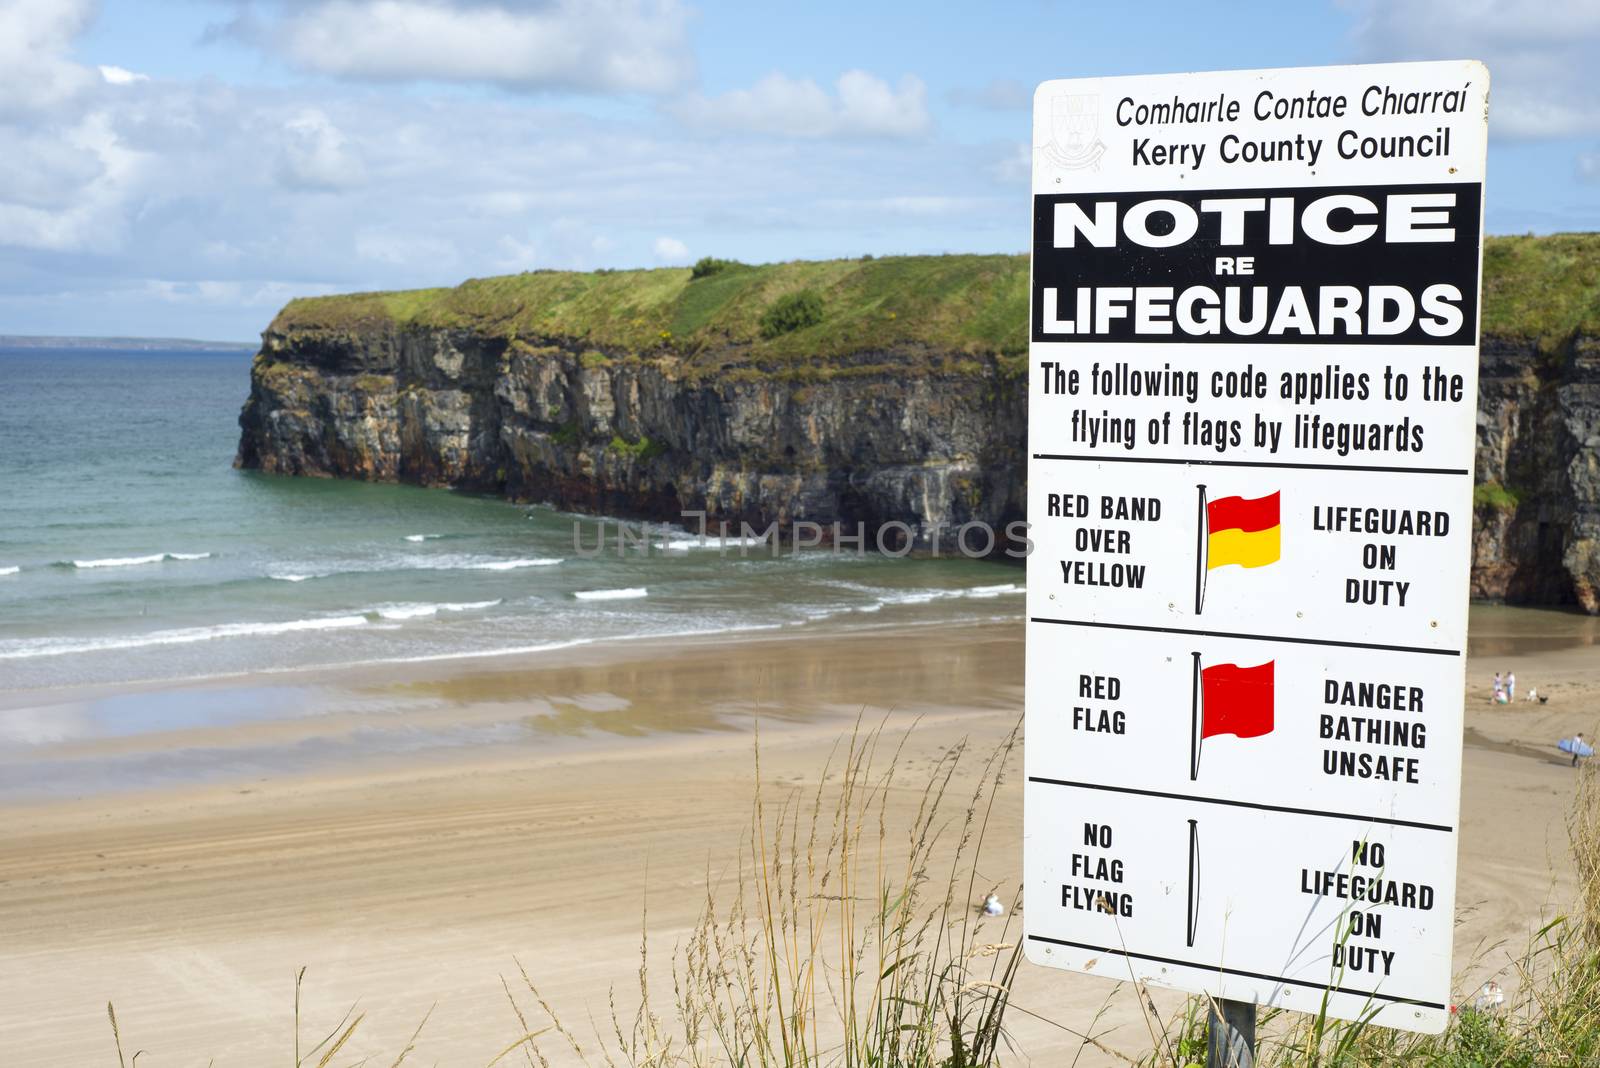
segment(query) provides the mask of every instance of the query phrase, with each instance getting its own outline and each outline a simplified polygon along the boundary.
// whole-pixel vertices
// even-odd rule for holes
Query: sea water
[[[466,493],[349,481],[275,476],[233,470],[238,414],[249,388],[249,352],[0,349],[0,691],[169,681],[353,664],[414,661],[559,649],[579,644],[676,635],[688,642],[707,635],[790,628],[830,629],[878,622],[1021,618],[1023,572],[1017,566],[963,559],[896,558],[820,549],[793,554],[699,543],[690,530],[656,531],[647,557],[632,545],[618,557],[615,521],[606,523],[607,551],[598,557],[577,551],[573,535],[591,553],[600,529],[595,519]]]

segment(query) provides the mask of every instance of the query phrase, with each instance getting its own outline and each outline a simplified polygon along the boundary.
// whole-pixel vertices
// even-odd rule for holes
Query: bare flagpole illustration
[[[1187,928],[1186,932],[1187,946],[1192,948],[1195,943],[1198,913],[1198,896],[1199,864],[1197,820],[1189,818],[1188,896],[1187,907]]]
[[[1196,651],[1192,653],[1193,665],[1191,687],[1191,748],[1190,775],[1191,781],[1197,780],[1200,751],[1200,733],[1202,710],[1201,666],[1200,662],[1201,654]]]

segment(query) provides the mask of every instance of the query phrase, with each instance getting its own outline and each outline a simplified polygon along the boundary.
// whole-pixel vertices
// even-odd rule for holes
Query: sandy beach
[[[521,962],[592,1054],[611,988],[631,1014],[645,908],[650,948],[660,966],[695,921],[707,879],[729,871],[747,827],[754,784],[753,728],[759,721],[763,786],[777,795],[814,784],[830,753],[859,714],[898,733],[916,724],[895,806],[913,805],[932,757],[963,738],[989,752],[1021,717],[1021,624],[891,627],[821,636],[621,645],[525,657],[234,680],[120,696],[158,709],[197,700],[243,704],[264,686],[291,693],[320,714],[171,728],[122,738],[90,731],[51,747],[58,791],[42,785],[0,809],[0,1063],[47,1067],[113,1062],[105,1001],[115,1001],[126,1050],[147,1049],[141,1064],[267,1065],[291,1058],[293,973],[307,966],[304,1030],[315,1042],[357,1001],[368,1016],[347,1053],[392,1060],[432,1005],[417,1062],[481,1066],[521,1033],[497,978]],[[1548,614],[1553,631],[1539,639],[1520,618],[1475,632],[1469,679],[1456,960],[1466,990],[1503,965],[1569,890],[1564,818],[1576,775],[1551,743],[1575,730],[1595,732],[1600,681],[1591,621]],[[1136,1055],[1150,1043],[1136,1000],[1125,986],[1024,966],[1014,1003],[1075,1031],[1093,1026],[1104,1045]],[[1015,777],[1003,788],[978,869],[991,884],[1010,889],[1021,879],[1021,788]],[[227,775],[166,785],[147,776],[128,789],[116,769],[175,752],[206,753]],[[1018,1013],[1012,1031],[1032,1063],[1069,1064],[1078,1038]],[[1490,705],[1489,676],[1509,668],[1551,702]],[[355,745],[377,733],[415,743],[366,746],[366,759],[346,761],[339,739]],[[48,721],[17,698],[0,709],[0,724]],[[109,694],[52,695],[58,709],[91,707]],[[576,1059],[557,1040],[544,1046],[555,1064]],[[465,730],[493,744],[452,744],[448,732]],[[1117,1063],[1092,1048],[1076,1064]],[[1157,1008],[1171,1012],[1178,998],[1157,994]],[[95,789],[96,774],[125,788]]]

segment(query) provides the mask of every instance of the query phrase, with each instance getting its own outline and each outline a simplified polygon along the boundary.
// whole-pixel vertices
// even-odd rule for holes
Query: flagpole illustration
[[[1191,781],[1197,780],[1201,740],[1200,734],[1201,718],[1201,675],[1200,652],[1192,652],[1193,665],[1191,692]]]
[[[1197,920],[1198,840],[1197,820],[1189,819],[1188,897],[1187,906],[1187,946],[1192,948],[1195,944]]]
[[[1208,527],[1206,501],[1206,486],[1200,483],[1197,487],[1198,501],[1196,554],[1195,595],[1195,615],[1200,615],[1203,610],[1204,588],[1206,572],[1206,556]]]

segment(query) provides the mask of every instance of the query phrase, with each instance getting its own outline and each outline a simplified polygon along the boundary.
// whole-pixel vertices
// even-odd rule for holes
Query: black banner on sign
[[[1182,342],[1466,345],[1476,341],[1481,184],[1446,184],[1039,195],[1034,198],[1032,340],[1039,342]]]

